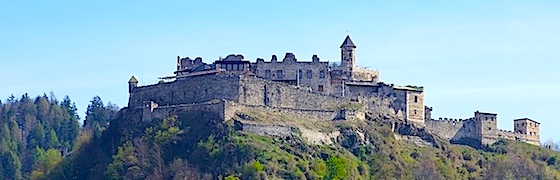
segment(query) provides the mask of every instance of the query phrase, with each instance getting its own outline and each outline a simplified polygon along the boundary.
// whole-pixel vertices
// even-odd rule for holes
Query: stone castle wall
[[[376,70],[372,70],[358,67],[354,67],[353,69],[352,76],[352,80],[359,81],[367,81],[378,82],[379,80],[379,71]]]
[[[227,117],[225,113],[226,111],[226,100],[213,100],[208,102],[189,104],[165,105],[158,105],[150,107],[150,103],[148,103],[142,107],[135,107],[138,108],[142,108],[143,114],[142,121],[151,121],[155,119],[163,119],[172,115],[193,114],[203,114],[213,118],[221,120],[226,119],[232,117]]]
[[[300,109],[321,110],[334,110],[350,100],[349,99],[325,95],[318,93],[312,92],[304,88],[300,88],[280,82],[277,82],[250,76],[241,76],[239,91],[240,93],[238,102],[242,104],[250,105],[275,107]]]
[[[167,82],[144,86],[134,88],[130,94],[129,103],[129,107],[138,107],[149,101],[153,101],[161,105],[190,104],[195,103],[206,102],[215,99],[237,100],[239,95],[239,76],[229,75],[200,75],[176,80],[172,82]]]
[[[274,55],[271,61],[267,62],[261,59],[257,60],[257,62],[253,64],[254,68],[254,72],[257,77],[279,81],[290,81],[294,86],[299,82],[299,86],[305,86],[310,87],[314,91],[322,94],[329,95],[331,91],[331,87],[328,62],[320,62],[318,57],[314,56],[310,62],[304,62],[298,61],[292,53],[287,53],[285,57],[282,61],[278,61]]]
[[[303,120],[312,120],[327,121],[331,121],[335,119],[339,116],[339,112],[335,110],[322,110],[304,109],[300,109],[281,107],[271,107],[256,105],[248,105],[236,103],[231,101],[227,101],[225,106],[226,110],[225,113],[225,117],[228,118],[234,117],[236,113],[241,112],[246,112],[255,111],[269,113],[273,113],[279,115],[286,115]]]
[[[428,130],[444,139],[450,140],[452,143],[471,144],[477,144],[481,142],[480,130],[477,122],[472,118],[463,120],[463,119],[440,118],[439,120],[432,119],[425,121],[425,128]]]

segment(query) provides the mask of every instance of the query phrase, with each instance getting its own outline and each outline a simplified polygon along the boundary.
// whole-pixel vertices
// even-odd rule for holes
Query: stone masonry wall
[[[476,113],[475,111],[475,120],[479,123],[480,127],[480,136],[482,140],[482,144],[487,145],[493,144],[497,139],[497,130],[498,132],[497,125],[497,116],[496,114],[486,113],[482,113],[477,111]]]
[[[497,131],[497,137],[500,138],[504,139],[517,141],[521,141],[525,142],[526,138],[526,135],[524,134],[511,131],[510,131],[501,130]]]
[[[425,109],[424,104],[424,96],[423,92],[411,91],[406,91],[406,103],[407,109],[406,107],[407,113],[407,120],[412,122],[416,124],[424,124]]]
[[[352,80],[359,81],[367,81],[378,82],[379,80],[379,71],[375,70],[365,69],[366,68],[354,67],[352,73]]]
[[[161,105],[187,104],[205,102],[214,99],[218,99],[237,100],[239,95],[239,77],[234,75],[203,75],[199,76],[195,76],[176,80],[172,82],[168,82],[134,88],[130,94],[129,103],[129,107],[137,107],[141,106],[146,102],[153,101]]]
[[[187,114],[203,113],[207,115],[211,115],[218,119],[223,120],[226,118],[225,113],[225,100],[213,100],[207,102],[192,104],[167,105],[162,106],[158,106],[154,108],[151,108],[147,106],[142,107],[143,113],[142,121],[151,121],[154,119],[162,119],[171,116],[176,115]]]
[[[441,118],[437,120],[432,119],[425,122],[425,127],[426,129],[442,138],[449,140],[453,143],[468,144],[475,144],[480,143],[480,138],[477,132],[479,131],[477,127],[476,123],[473,118],[467,119],[466,120],[460,119],[455,119]]]
[[[237,103],[230,101],[226,101],[226,108],[225,117],[228,118],[234,117],[236,112],[256,111],[268,113],[272,113],[280,115],[285,114],[290,116],[296,118],[304,120],[310,120],[331,121],[337,117],[338,112],[334,110],[320,110],[304,109],[300,109],[280,107],[269,107],[257,105],[246,105]]]
[[[276,82],[249,76],[242,76],[240,82],[239,91],[240,93],[238,102],[242,104],[251,105],[287,108],[317,110],[333,110],[350,101],[349,99],[330,96],[312,92],[305,89],[299,89],[294,86],[280,82]]]
[[[313,92],[329,95],[331,91],[328,62],[320,62],[318,57],[314,56],[313,57],[311,62],[304,62],[298,61],[292,53],[286,53],[285,57],[282,61],[278,61],[274,55],[270,62],[266,62],[260,58],[257,62],[253,64],[255,70],[254,71],[257,77],[274,80],[289,81],[296,85],[299,80],[299,86],[306,86],[311,88]]]

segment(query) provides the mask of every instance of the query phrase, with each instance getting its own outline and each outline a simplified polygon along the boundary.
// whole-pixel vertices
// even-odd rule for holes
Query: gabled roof
[[[138,80],[134,77],[136,76],[132,76],[129,81],[128,83],[138,83]]]
[[[351,47],[356,48],[355,44],[353,43],[349,36],[346,36],[346,37],[344,41],[340,47],[340,48],[345,47]]]

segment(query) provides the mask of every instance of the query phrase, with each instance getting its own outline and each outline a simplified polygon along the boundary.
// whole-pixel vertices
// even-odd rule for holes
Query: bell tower
[[[352,41],[349,36],[346,36],[345,40],[344,41],[340,47],[341,49],[341,66],[345,72],[350,72],[350,74],[355,66],[355,50],[356,46],[355,45]]]

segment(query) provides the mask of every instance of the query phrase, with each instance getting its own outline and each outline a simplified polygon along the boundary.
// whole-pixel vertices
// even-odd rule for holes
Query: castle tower
[[[132,76],[128,82],[129,86],[128,91],[129,89],[129,93],[132,93],[133,89],[137,87],[138,80],[133,76]]]
[[[477,136],[479,139],[482,145],[490,145],[497,141],[497,114],[491,113],[487,113],[476,111],[474,116],[476,124],[476,129],[480,132],[476,132]]]
[[[355,65],[355,50],[356,46],[355,45],[352,41],[349,36],[346,36],[345,40],[344,41],[340,47],[341,49],[341,65],[343,69],[344,72],[348,72],[351,73]]]
[[[518,119],[514,120],[514,131],[517,133],[525,134],[526,136],[526,142],[532,144],[536,145],[540,145],[540,134],[539,129],[540,123],[535,121],[528,118],[521,118],[523,119]]]

